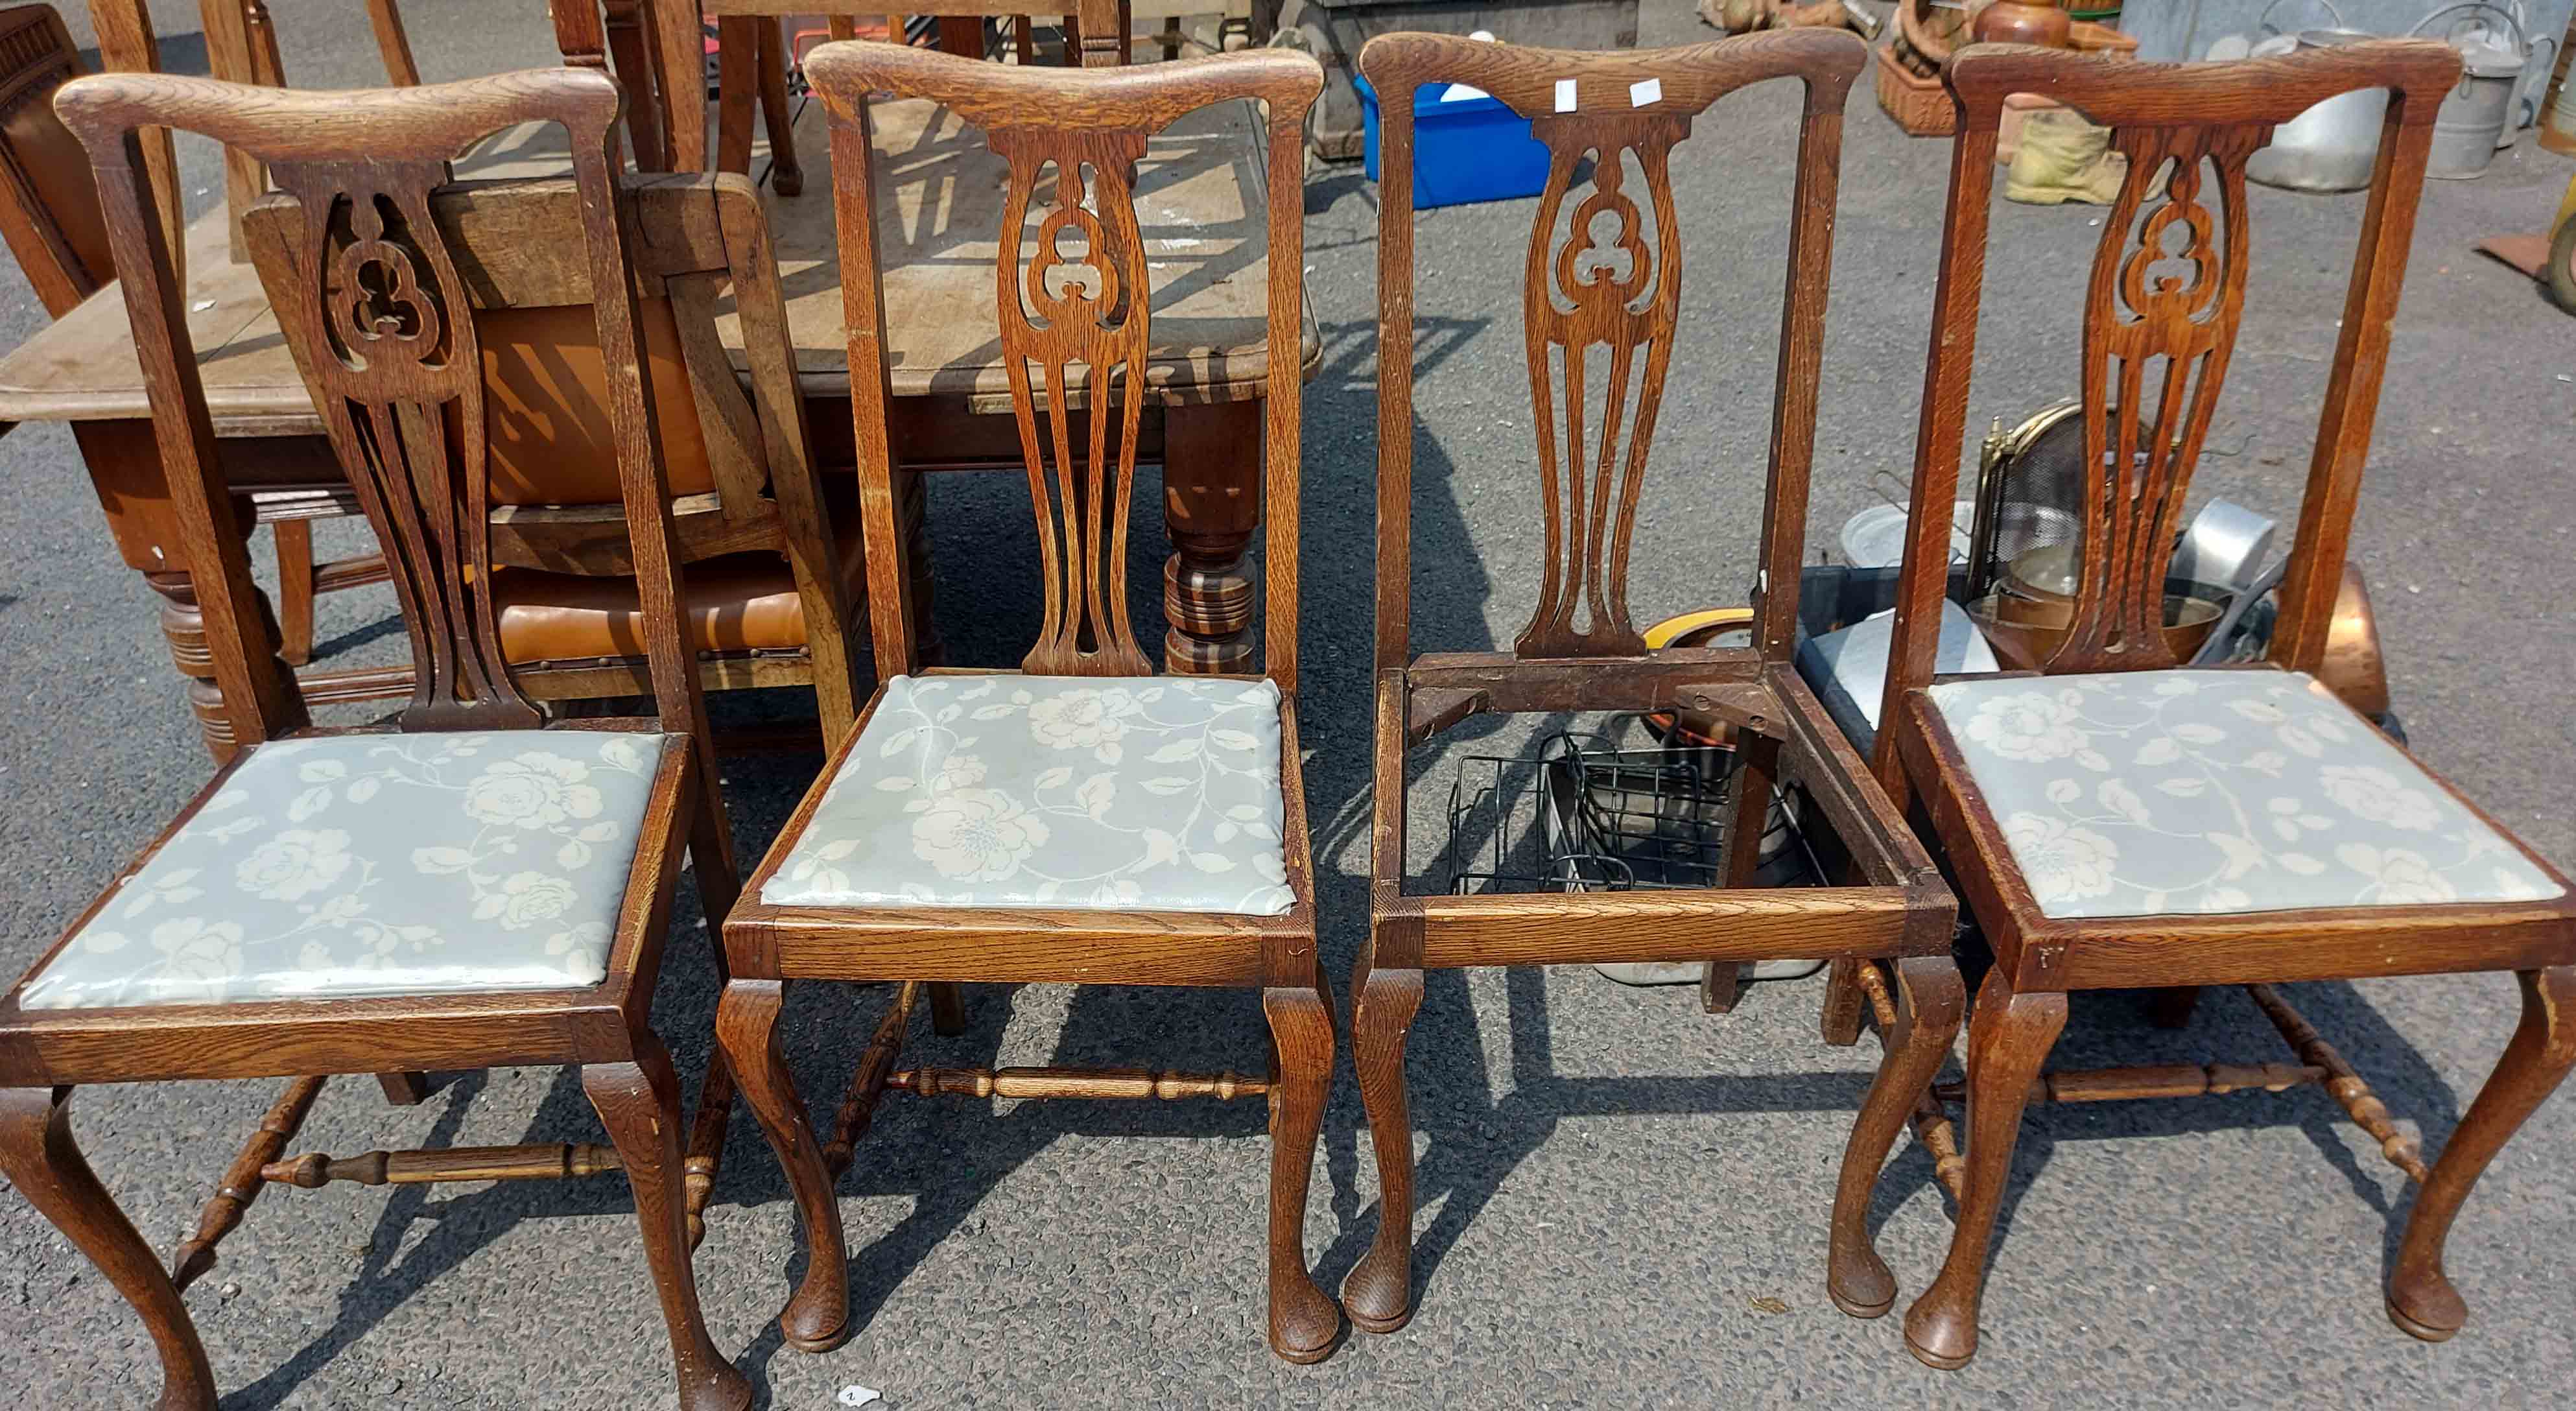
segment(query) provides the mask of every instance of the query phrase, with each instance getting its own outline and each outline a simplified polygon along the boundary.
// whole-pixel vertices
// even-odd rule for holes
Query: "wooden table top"
[[[1136,199],[1153,286],[1149,383],[1166,402],[1254,399],[1264,392],[1267,256],[1261,131],[1248,105],[1227,102],[1186,117],[1151,142],[1138,174]],[[975,412],[1007,411],[1009,385],[1000,359],[992,274],[1007,169],[977,131],[926,101],[875,104],[881,239],[889,265],[884,285],[898,397],[961,395]],[[211,412],[226,435],[318,434],[322,428],[252,268],[230,262],[225,212],[216,210],[194,223],[188,232],[189,323]],[[146,418],[149,409],[119,288],[112,284],[0,361],[0,422]],[[805,101],[795,126],[805,194],[786,199],[764,190],[801,382],[810,396],[846,395],[848,382],[827,134],[819,102]],[[560,128],[530,126],[498,134],[456,163],[460,178],[503,178],[563,171]],[[1301,355],[1310,375],[1321,353],[1311,311],[1304,320]],[[740,350],[728,316],[722,330],[730,347]],[[754,157],[754,173],[766,168],[766,145]]]

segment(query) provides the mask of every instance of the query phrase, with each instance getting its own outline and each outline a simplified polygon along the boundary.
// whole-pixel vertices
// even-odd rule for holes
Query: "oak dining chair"
[[[1926,1364],[1955,1369],[1976,1353],[1988,1254],[2025,1105],[2035,1099],[2171,1096],[2321,1084],[2419,1188],[2385,1283],[2386,1312],[2401,1329],[2431,1341],[2457,1333],[2468,1309],[2442,1266],[2446,1235],[2477,1177],[2576,1061],[2576,902],[2563,875],[2317,680],[2335,610],[2437,112],[2460,70],[2456,51],[2435,42],[2374,41],[2272,58],[2195,65],[2119,63],[2039,48],[1972,46],[1947,71],[1959,116],[1917,445],[1912,515],[1874,767],[1892,795],[1915,800],[1994,956],[1974,1005],[1966,1054],[1964,1183],[1946,1262],[1904,1320],[1907,1347]],[[2041,93],[2107,128],[2128,173],[2103,221],[2080,308],[2085,479],[2070,589],[2054,600],[2063,633],[2031,673],[1942,681],[1932,670],[1985,266],[1997,125],[2012,94]],[[2183,668],[2168,637],[2168,556],[2237,341],[2258,254],[2247,198],[2247,161],[2285,123],[2338,94],[2377,88],[2388,96],[2268,658],[2238,669]],[[2498,1067],[2429,1170],[2360,1076],[2275,987],[2290,982],[2483,971],[2517,973],[2524,1016]],[[2042,1073],[2076,989],[2242,985],[2293,1048],[2293,1063]],[[2303,246],[2267,258],[2307,262]]]
[[[94,181],[86,156],[53,111],[52,98],[63,82],[82,73],[78,54],[58,13],[50,4],[30,4],[0,10],[0,174],[0,232],[50,317],[60,319],[116,277]],[[272,526],[280,584],[276,605],[284,661],[305,666],[313,651],[316,594],[386,582],[386,563],[379,552],[319,564],[314,560],[312,519],[356,514],[354,505],[337,496],[283,491],[251,494],[255,520]]]
[[[1866,965],[1890,998],[1885,1057],[1849,1138],[1832,1208],[1828,1288],[1847,1309],[1884,1311],[1896,1289],[1867,1232],[1868,1201],[1888,1149],[1947,1052],[1961,1006],[1961,983],[1949,952],[1955,905],[1929,859],[1795,671],[1793,657],[1845,97],[1868,52],[1850,33],[1807,27],[1651,52],[1571,53],[1430,34],[1382,34],[1362,49],[1361,71],[1384,100],[1379,239],[1378,535],[1370,933],[1354,973],[1352,1042],[1380,1180],[1380,1220],[1372,1245],[1341,1288],[1352,1323],[1373,1333],[1400,1329],[1412,1315],[1413,1140],[1404,1067],[1425,969],[1649,961],[1708,961],[1730,986],[1738,961],[1795,955]],[[1413,651],[1412,620],[1415,275],[1412,94],[1435,79],[1473,86],[1523,114],[1551,155],[1523,270],[1522,332],[1533,400],[1543,573],[1535,612],[1508,652]],[[1670,170],[1674,151],[1718,98],[1777,79],[1796,80],[1801,109],[1750,647],[1648,647],[1629,615],[1627,573],[1652,435],[1677,347],[1720,358],[1710,332],[1680,326],[1683,235]],[[1676,709],[1715,715],[1739,740],[1716,887],[1655,886],[1443,895],[1407,891],[1406,752],[1479,715]],[[1795,787],[1810,804],[1799,812],[1838,837],[1854,862],[1831,886],[1767,888],[1752,885],[1776,790]]]
[[[159,1350],[165,1408],[215,1406],[206,1352],[179,1296],[266,1187],[627,1175],[687,1411],[736,1411],[752,1392],[708,1338],[689,1261],[679,1083],[649,1015],[685,849],[709,920],[722,918],[738,890],[696,676],[677,620],[680,568],[636,297],[635,237],[612,157],[621,95],[604,75],[550,69],[412,89],[326,94],[139,73],[87,77],[64,86],[57,107],[90,153],[237,753],[0,1001],[0,1170],[135,1306]],[[389,555],[411,642],[415,690],[391,729],[313,730],[261,623],[167,249],[141,159],[143,131],[200,133],[263,162],[279,190],[250,211],[244,230],[286,339],[325,414],[331,444]],[[493,492],[477,313],[518,303],[592,309],[654,705],[650,716],[547,725],[502,658],[487,513]],[[67,1117],[78,1084],[293,1078],[165,1270],[78,1152]],[[423,1070],[573,1065],[612,1142],[285,1157],[328,1074],[384,1072],[389,1093]],[[449,158],[471,141],[528,120],[559,124],[570,136],[570,179],[446,190]]]
[[[790,1179],[806,1240],[805,1272],[781,1319],[790,1345],[820,1351],[850,1333],[845,1245],[831,1185],[884,1090],[1014,1097],[1263,1098],[1270,1110],[1269,1346],[1301,1363],[1326,1356],[1339,1333],[1338,1310],[1312,1279],[1302,1246],[1308,1186],[1336,1046],[1329,988],[1316,965],[1313,879],[1299,770],[1297,605],[1303,120],[1322,83],[1313,59],[1281,50],[1111,71],[1040,69],[977,62],[908,47],[844,41],[815,49],[806,68],[830,121],[876,658],[885,679],[759,866],[724,933],[733,971],[718,1012],[719,1040]],[[1149,269],[1137,213],[1137,166],[1155,132],[1209,103],[1265,103],[1267,268],[1262,671],[1248,676],[1157,675],[1128,618],[1127,547],[1149,337]],[[1043,632],[1017,671],[919,670],[905,544],[897,522],[887,340],[869,110],[878,94],[930,99],[978,129],[1009,165],[993,286],[1045,585]],[[1272,1077],[1046,1068],[894,1069],[914,1001],[931,983],[1052,983],[1259,988],[1275,1057]],[[776,1032],[786,984],[810,980],[897,982],[894,1003],[859,1065],[826,1153],[793,1087]]]

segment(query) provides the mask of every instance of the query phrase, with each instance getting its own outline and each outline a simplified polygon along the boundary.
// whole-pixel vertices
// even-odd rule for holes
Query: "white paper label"
[[[1649,78],[1630,85],[1630,94],[1632,107],[1643,107],[1660,101],[1662,97],[1660,80],[1656,78]]]
[[[1555,82],[1555,112],[1574,112],[1577,107],[1577,84],[1575,79],[1560,79]]]

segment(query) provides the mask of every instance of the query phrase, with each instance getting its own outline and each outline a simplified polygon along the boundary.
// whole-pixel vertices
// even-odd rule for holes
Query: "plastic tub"
[[[1417,209],[1537,195],[1545,189],[1551,161],[1549,149],[1532,137],[1530,122],[1490,95],[1442,101],[1451,85],[1434,83],[1418,88],[1414,101],[1414,204]],[[1370,180],[1380,180],[1381,117],[1378,96],[1363,77],[1356,80],[1363,108],[1365,173]]]

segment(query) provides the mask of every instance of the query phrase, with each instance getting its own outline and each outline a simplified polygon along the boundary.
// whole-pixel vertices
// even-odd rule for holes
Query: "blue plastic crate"
[[[1531,123],[1491,96],[1441,102],[1450,85],[1435,83],[1420,86],[1414,98],[1414,203],[1417,209],[1537,195],[1545,188],[1552,158],[1548,148],[1531,136]],[[1380,179],[1380,110],[1378,96],[1363,76],[1354,78],[1363,105],[1365,172],[1370,180]]]

